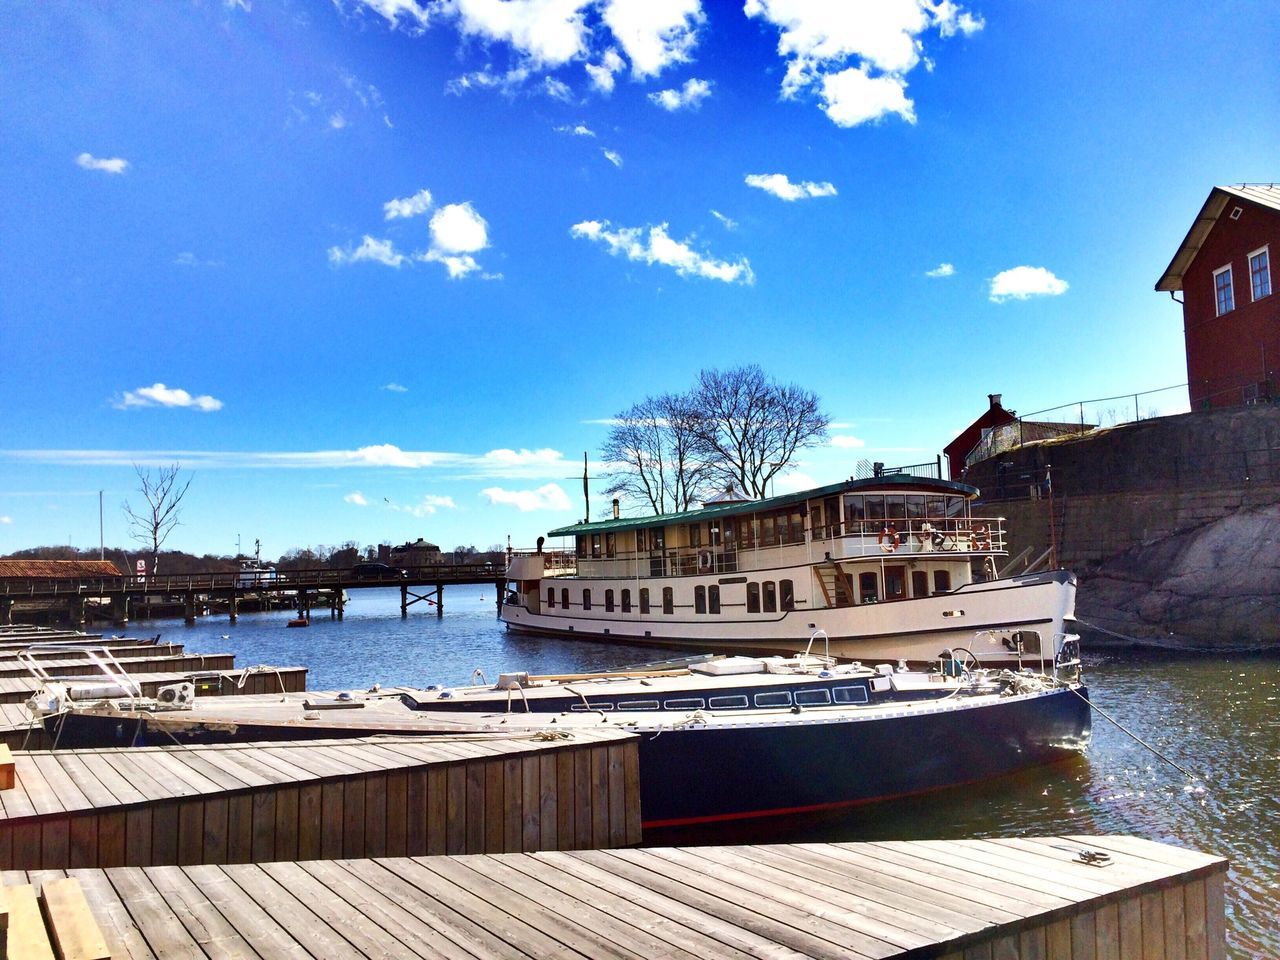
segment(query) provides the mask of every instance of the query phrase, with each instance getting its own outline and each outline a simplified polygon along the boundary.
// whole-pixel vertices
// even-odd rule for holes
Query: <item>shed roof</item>
[[[70,579],[90,577],[119,577],[123,574],[112,561],[98,560],[47,560],[25,559],[0,559],[0,579],[7,578]]]
[[[758,500],[718,503],[699,509],[670,514],[652,515],[575,524],[548,531],[551,537],[617,531],[695,522],[727,516],[756,513],[845,492],[865,492],[895,488],[909,488],[923,492],[935,492],[974,498],[978,493],[978,488],[963,483],[899,473],[874,478],[850,479],[820,487]]]
[[[1280,210],[1280,186],[1275,183],[1263,184],[1242,183],[1228,186],[1214,186],[1178,250],[1155,286],[1156,291],[1169,292],[1183,290],[1183,276],[1231,199],[1238,199],[1247,201],[1275,210]]]

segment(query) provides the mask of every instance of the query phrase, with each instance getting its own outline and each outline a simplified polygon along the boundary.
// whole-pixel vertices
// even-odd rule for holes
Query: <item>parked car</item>
[[[356,564],[353,568],[353,577],[358,580],[373,580],[402,579],[407,575],[405,570],[397,568],[382,562],[369,561]]]

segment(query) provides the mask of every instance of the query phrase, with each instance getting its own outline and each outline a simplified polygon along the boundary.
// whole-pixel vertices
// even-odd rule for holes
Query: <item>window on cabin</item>
[[[866,519],[866,511],[865,498],[860,495],[845,495],[844,500],[845,534],[853,534],[860,533],[863,528],[863,523]]]
[[[1222,316],[1234,309],[1232,274],[1231,266],[1227,265],[1213,272],[1217,315]]]
[[[931,519],[938,519],[946,517],[946,502],[944,497],[931,496],[927,498],[926,507],[926,516]]]
[[[664,587],[662,591],[662,606],[664,615],[672,615],[674,611],[673,592],[673,587]]]
[[[794,610],[795,606],[793,581],[789,579],[784,579],[779,582],[779,592],[781,609],[785,611]]]
[[[950,592],[951,588],[951,575],[949,570],[934,570],[934,593],[943,593]]]
[[[923,570],[913,570],[911,573],[911,586],[912,596],[917,598],[927,596],[929,592],[929,583],[928,572]]]
[[[648,614],[650,611],[650,601],[648,588],[641,588],[639,592],[639,609],[641,614]]]
[[[586,558],[588,549],[588,538],[584,535],[577,535],[575,539],[576,549],[576,556],[579,558]]]
[[[621,592],[621,613],[627,613],[631,612],[632,603],[631,602],[631,593],[630,589],[623,589]]]
[[[862,603],[873,603],[879,600],[878,575],[874,572],[864,572],[859,575],[859,591]]]
[[[884,599],[895,600],[906,598],[906,568],[901,565],[884,566]]]
[[[567,588],[562,588],[561,593],[561,603],[562,607],[568,610],[570,606],[569,597],[569,592]]]
[[[763,611],[771,613],[777,611],[777,593],[775,581],[765,581],[763,584]]]
[[[720,590],[718,585],[712,585],[708,587],[708,605],[709,613],[718,615],[721,611]]]
[[[591,557],[598,560],[601,556],[601,535],[597,533],[591,535]]]
[[[789,529],[786,543],[803,543],[805,539],[804,528],[805,509],[803,505],[797,505],[788,512]]]
[[[649,542],[651,551],[659,552],[665,549],[665,530],[662,528],[656,528],[649,531]]]
[[[605,553],[606,557],[611,558],[615,557],[616,553],[616,534],[611,532],[605,535]]]
[[[687,524],[688,545],[695,548],[701,546],[701,525],[696,523]]]
[[[1248,255],[1248,260],[1250,272],[1252,295],[1252,300],[1256,301],[1271,294],[1271,283],[1269,267],[1269,247],[1264,247]]]
[[[871,529],[878,531],[884,524],[886,516],[885,500],[883,496],[864,496],[865,518]]]
[[[906,508],[908,521],[922,521],[926,515],[926,497],[918,495],[908,495],[906,498]]]
[[[639,529],[635,531],[636,543],[636,548],[637,552],[641,552],[647,550],[647,542],[646,531],[643,529]]]
[[[695,587],[695,605],[695,614],[705,614],[707,611],[707,603],[706,590],[705,586],[700,585]]]
[[[747,613],[759,613],[761,609],[760,594],[760,587],[759,583],[753,582],[747,583]]]
[[[902,495],[892,495],[885,498],[887,518],[892,521],[898,521],[896,525],[899,530],[903,529],[902,521],[907,517],[906,506],[906,498]]]
[[[605,592],[605,612],[613,612],[615,607],[615,595],[614,590],[608,588]]]
[[[770,546],[777,543],[776,521],[773,514],[765,514],[760,519],[760,532],[759,541],[762,546]]]
[[[556,607],[555,600],[555,590],[552,586],[547,589],[547,607],[552,608]]]
[[[584,589],[582,592],[582,610],[591,610],[591,593],[589,589]]]
[[[719,521],[712,521],[709,525],[709,538],[708,542],[711,547],[716,547],[721,545],[721,527]]]

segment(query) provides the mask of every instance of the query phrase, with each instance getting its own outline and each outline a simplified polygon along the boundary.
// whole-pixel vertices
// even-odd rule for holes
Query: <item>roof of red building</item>
[[[1240,184],[1229,186],[1214,186],[1177,252],[1155,286],[1156,291],[1172,292],[1182,289],[1184,274],[1232,198],[1249,201],[1271,209],[1280,210],[1280,184]]]
[[[9,578],[28,578],[51,579],[97,577],[118,577],[123,575],[112,561],[98,560],[70,560],[0,559],[0,579]]]

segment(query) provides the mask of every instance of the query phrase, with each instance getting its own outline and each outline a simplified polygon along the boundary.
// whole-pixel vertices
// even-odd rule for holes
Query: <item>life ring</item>
[[[992,549],[992,545],[988,526],[983,523],[977,523],[972,528],[970,536],[971,549],[975,551],[988,551]]]
[[[944,549],[947,538],[940,530],[933,530],[931,534],[931,545],[934,550],[940,550]]]
[[[880,532],[877,541],[881,549],[887,553],[891,553],[895,551],[900,544],[900,541],[895,526],[891,523],[884,526]]]
[[[710,552],[703,552],[698,555],[699,570],[702,572],[709,572],[712,567],[712,556]]]

